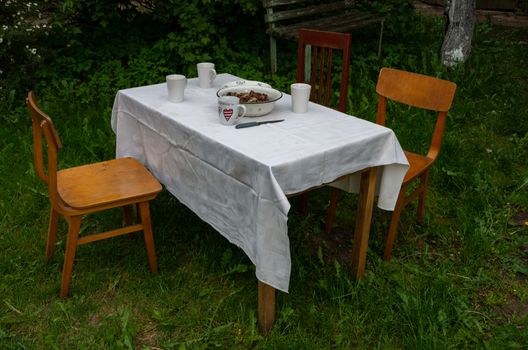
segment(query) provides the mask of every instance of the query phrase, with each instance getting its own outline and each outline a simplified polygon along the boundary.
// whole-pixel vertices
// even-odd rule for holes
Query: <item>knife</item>
[[[246,128],[260,125],[270,123],[275,123],[284,121],[284,119],[280,119],[282,120],[276,120],[257,122],[250,122],[238,124],[234,127],[237,129],[242,128]]]

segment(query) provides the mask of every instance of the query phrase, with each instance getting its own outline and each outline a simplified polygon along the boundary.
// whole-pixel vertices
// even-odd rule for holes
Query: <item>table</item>
[[[132,156],[143,162],[166,188],[180,201],[230,241],[244,251],[256,267],[256,276],[259,281],[259,326],[264,333],[273,326],[275,314],[275,288],[288,293],[291,265],[289,243],[287,231],[287,217],[290,206],[287,197],[325,184],[360,193],[355,232],[355,242],[352,256],[355,276],[363,276],[374,197],[378,193],[378,208],[393,210],[408,164],[405,155],[392,130],[311,102],[308,113],[298,114],[291,112],[291,97],[287,93],[276,103],[273,112],[257,120],[285,119],[284,122],[243,129],[221,125],[218,120],[216,91],[225,83],[241,79],[229,74],[219,74],[212,88],[199,88],[197,78],[189,79],[182,104],[168,102],[166,83],[121,90],[117,93],[113,107],[111,124],[116,136],[116,157]]]

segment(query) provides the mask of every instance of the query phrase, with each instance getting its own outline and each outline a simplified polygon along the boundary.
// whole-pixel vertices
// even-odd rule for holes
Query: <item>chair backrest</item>
[[[337,109],[342,112],[346,112],[349,80],[349,72],[351,41],[351,34],[304,29],[299,29],[298,53],[297,76],[297,82],[307,82],[312,86],[310,100],[324,105],[329,106],[330,102],[332,77],[332,66],[334,59],[333,50],[338,50],[342,51],[342,58],[340,84],[340,94]],[[305,57],[307,44],[311,46],[311,65],[309,81],[305,75]]]
[[[61,141],[50,117],[43,112],[38,106],[35,99],[34,93],[30,91],[27,98],[27,104],[32,118],[34,147],[34,161],[37,174],[48,186],[48,194],[53,205],[57,206],[60,202],[57,190],[57,160],[58,150],[62,148]],[[42,135],[43,133],[47,150],[47,170],[44,164],[44,156],[42,144]]]
[[[420,74],[389,68],[382,68],[380,72],[376,88],[379,98],[376,123],[385,125],[386,117],[386,104],[387,99],[418,108],[438,112],[438,116],[427,156],[432,159],[436,159],[439,152],[447,113],[451,107],[457,86],[452,82]]]

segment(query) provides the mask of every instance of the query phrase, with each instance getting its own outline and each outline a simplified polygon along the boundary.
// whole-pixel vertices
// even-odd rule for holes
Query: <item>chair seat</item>
[[[434,161],[434,160],[425,156],[406,151],[404,151],[407,158],[409,162],[410,166],[404,178],[403,183],[406,183],[420,175],[423,171],[430,167]]]
[[[61,170],[57,174],[57,181],[58,193],[65,204],[75,209],[87,209],[104,205],[121,202],[126,202],[143,197],[146,200],[153,199],[162,189],[160,184],[140,162],[132,158],[119,158],[117,159]]]

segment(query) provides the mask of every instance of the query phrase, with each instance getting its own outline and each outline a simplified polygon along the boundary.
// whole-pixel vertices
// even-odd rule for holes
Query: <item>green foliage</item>
[[[35,69],[42,60],[42,55],[46,55],[48,51],[46,46],[42,45],[42,41],[49,39],[49,35],[53,32],[53,28],[43,17],[46,9],[45,4],[34,2],[29,2],[17,0],[7,0],[0,2],[0,104],[6,103],[11,106],[16,93],[15,87],[28,84],[29,78],[33,73]]]
[[[263,21],[255,23],[254,18],[262,16],[260,2],[256,0],[248,1],[233,0],[227,1],[196,0],[188,2],[175,1],[66,1],[61,3],[45,1],[35,5],[19,0],[9,0],[0,5],[0,17],[6,24],[0,28],[0,40],[7,44],[0,46],[0,67],[17,67],[16,70],[1,68],[0,80],[9,97],[1,94],[0,105],[9,104],[16,100],[20,101],[29,89],[35,89],[40,85],[57,85],[55,81],[67,79],[70,85],[76,84],[77,97],[94,95],[102,87],[113,91],[126,86],[132,81],[141,84],[160,82],[168,72],[181,72],[191,77],[196,74],[195,63],[201,61],[214,61],[220,69],[231,62],[249,60],[254,54],[255,44],[252,50],[240,50],[241,45],[247,45],[248,41],[261,43],[266,37],[255,38],[252,31],[260,27],[263,35]],[[257,66],[245,71],[263,70],[263,62],[256,62]],[[78,85],[89,80],[98,80],[86,88]],[[234,32],[242,35],[229,36]]]
[[[385,0],[381,1],[358,1],[359,7],[379,14],[385,17],[385,28],[384,35],[387,35],[386,39],[395,39],[399,37],[400,41],[408,38],[408,35],[412,35],[415,30],[418,23],[417,18],[417,14],[414,10],[413,2],[409,0]]]

